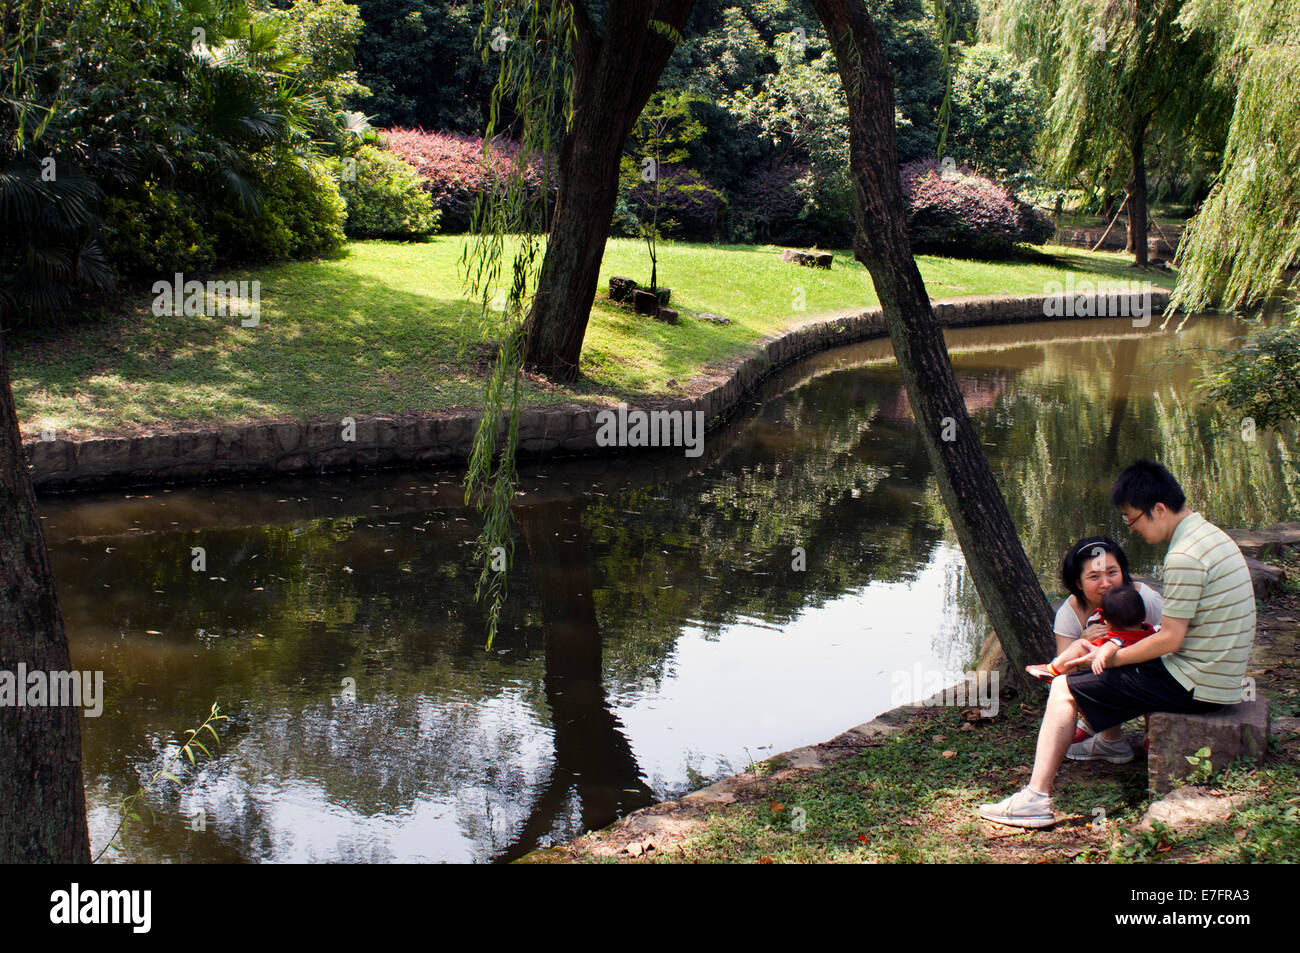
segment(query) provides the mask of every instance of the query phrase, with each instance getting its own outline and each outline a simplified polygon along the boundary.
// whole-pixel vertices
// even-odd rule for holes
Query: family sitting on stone
[[[1146,622],[1147,606],[1136,586],[1127,583],[1111,589],[1103,595],[1100,608],[1090,616],[1084,627],[1085,632],[1097,623],[1106,627],[1106,632],[1094,638],[1083,637],[1073,640],[1064,651],[1046,665],[1031,665],[1026,667],[1027,673],[1048,680],[1067,673],[1070,668],[1090,667],[1094,673],[1100,674],[1117,649],[1132,645],[1158,630],[1159,626]],[[1098,556],[1094,557],[1104,565],[1103,550],[1098,546]]]
[[[1007,825],[1039,829],[1056,823],[1050,789],[1064,758],[1125,763],[1135,755],[1120,733],[1124,722],[1149,712],[1206,713],[1241,702],[1244,675],[1255,632],[1255,599],[1249,571],[1241,551],[1227,534],[1187,507],[1183,489],[1164,466],[1143,460],[1122,471],[1110,495],[1129,528],[1149,543],[1169,543],[1163,566],[1163,598],[1141,582],[1134,585],[1123,549],[1105,536],[1082,539],[1065,554],[1061,579],[1071,594],[1056,615],[1057,657],[1047,666],[1029,666],[1030,672],[1052,679],[1029,785],[1000,802],[979,807],[980,817]]]

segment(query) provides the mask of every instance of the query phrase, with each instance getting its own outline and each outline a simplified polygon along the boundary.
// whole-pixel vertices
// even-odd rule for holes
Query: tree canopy
[[[1220,88],[1234,89],[1230,125],[1217,180],[1208,198],[1184,235],[1177,260],[1182,271],[1172,304],[1194,311],[1218,304],[1235,308],[1255,306],[1286,287],[1288,272],[1300,258],[1300,82],[1300,3],[1295,0],[1187,0],[1180,18],[1185,25],[1213,37],[1215,57],[1212,79]]]

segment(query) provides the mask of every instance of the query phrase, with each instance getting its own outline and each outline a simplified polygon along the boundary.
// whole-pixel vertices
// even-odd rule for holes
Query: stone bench
[[[1154,712],[1147,716],[1149,746],[1148,757],[1149,787],[1160,795],[1172,790],[1173,781],[1188,776],[1195,768],[1186,760],[1202,748],[1210,748],[1212,769],[1217,773],[1239,757],[1263,759],[1270,728],[1269,703],[1260,699],[1226,707],[1220,711],[1197,715]]]

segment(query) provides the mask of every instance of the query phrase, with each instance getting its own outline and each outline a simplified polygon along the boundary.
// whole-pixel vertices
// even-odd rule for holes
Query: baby
[[[1099,646],[1113,640],[1120,648],[1132,645],[1156,631],[1156,628],[1145,622],[1146,608],[1139,591],[1133,585],[1123,585],[1111,589],[1103,596],[1100,610],[1101,620],[1090,617],[1087,622],[1105,621],[1109,628],[1107,634],[1092,640],[1078,639],[1048,665],[1031,665],[1026,667],[1026,671],[1037,678],[1049,680],[1065,673],[1070,669],[1086,666],[1093,658]]]

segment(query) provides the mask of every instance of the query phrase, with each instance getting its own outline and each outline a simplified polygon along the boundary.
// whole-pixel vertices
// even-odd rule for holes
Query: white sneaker
[[[1128,763],[1134,759],[1135,755],[1130,745],[1122,739],[1111,741],[1103,738],[1099,733],[1085,740],[1071,744],[1067,750],[1067,758],[1078,761],[1103,760],[1113,764]]]
[[[1026,788],[997,803],[980,805],[978,811],[981,818],[1006,825],[1030,828],[1043,828],[1056,823],[1051,797],[1039,798]]]

